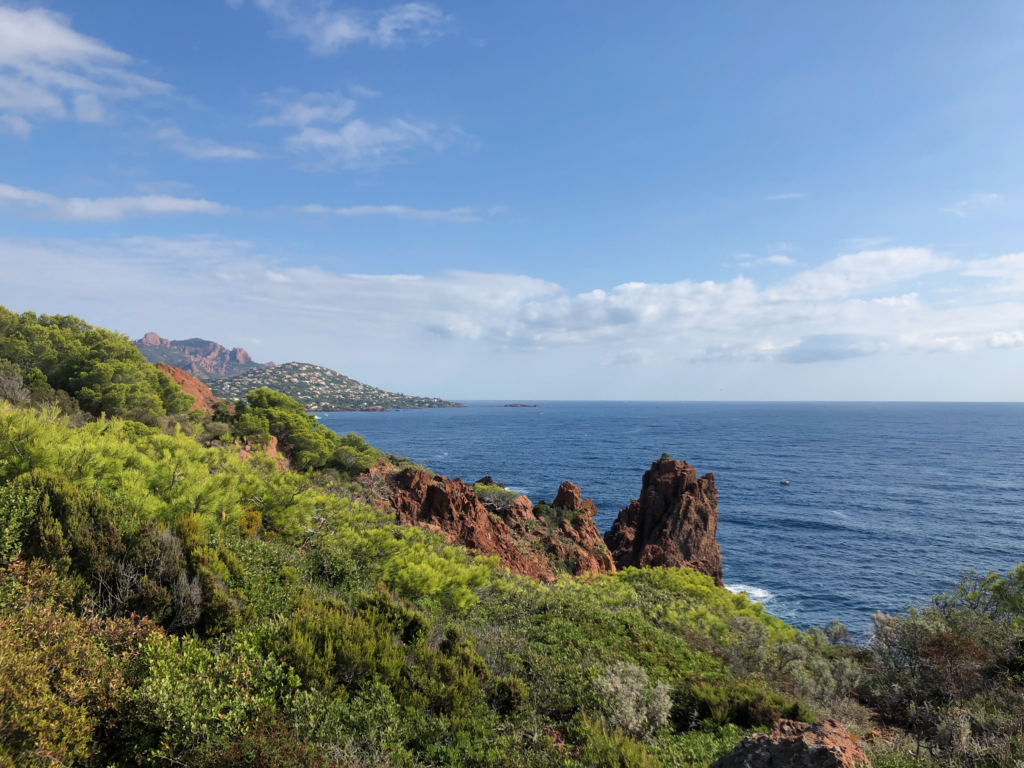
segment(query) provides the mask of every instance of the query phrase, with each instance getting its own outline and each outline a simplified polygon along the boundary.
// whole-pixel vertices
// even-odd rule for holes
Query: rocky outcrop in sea
[[[716,535],[718,521],[717,496],[713,472],[697,477],[696,469],[685,462],[664,455],[644,474],[640,496],[619,512],[618,518],[605,535],[604,540],[618,568],[655,566],[687,567],[712,576],[718,586],[722,586],[722,558]]]

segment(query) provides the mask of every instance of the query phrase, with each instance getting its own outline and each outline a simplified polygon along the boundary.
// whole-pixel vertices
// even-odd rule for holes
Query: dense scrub
[[[184,393],[164,374],[148,363],[125,335],[94,327],[73,316],[38,316],[30,312],[18,315],[0,306],[0,397],[15,403],[31,401],[55,403],[70,414],[80,410],[94,417],[104,414],[154,424],[163,416],[186,413],[194,399]]]
[[[1024,568],[1004,576],[968,577],[956,592],[894,616],[877,616],[870,640],[854,645],[841,625],[801,632],[689,569],[642,569],[541,583],[508,574],[491,558],[476,557],[417,527],[403,527],[368,503],[353,476],[384,456],[355,437],[330,434],[286,397],[266,389],[205,420],[148,425],[150,417],[81,419],[45,398],[0,399],[0,765],[361,766],[706,766],[754,729],[768,729],[780,716],[808,721],[832,715],[865,738],[876,765],[1016,765],[1020,758],[1024,685]],[[274,436],[300,471],[287,470],[252,447]],[[23,355],[16,373],[23,388],[34,379]],[[498,504],[508,495],[484,488]],[[245,454],[232,439],[249,439]]]

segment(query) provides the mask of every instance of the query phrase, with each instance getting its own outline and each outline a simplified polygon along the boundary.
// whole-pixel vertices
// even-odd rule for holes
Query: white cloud
[[[174,127],[160,129],[157,133],[157,138],[173,150],[193,159],[258,159],[262,156],[256,151],[245,148],[224,145],[210,139],[199,139],[188,136],[178,128]]]
[[[915,292],[896,297],[884,297],[871,300],[877,304],[888,307],[904,307],[909,308],[918,306],[919,295]]]
[[[56,119],[73,119],[83,122],[99,122],[105,119],[108,103],[121,99],[133,99],[148,95],[169,93],[171,86],[130,72],[132,57],[73,30],[65,16],[43,9],[20,10],[9,7],[0,7],[0,113],[5,127],[18,135],[27,135],[34,120],[46,117]]]
[[[16,115],[0,115],[0,124],[6,132],[16,135],[23,138],[28,136],[31,132],[32,126],[28,121],[21,117]]]
[[[424,340],[443,338],[489,350],[536,351],[576,348],[612,364],[672,359],[696,361],[733,360],[808,364],[899,352],[953,353],[979,349],[1024,349],[1024,304],[993,293],[964,294],[958,302],[926,303],[916,292],[893,297],[884,291],[914,275],[933,275],[941,259],[927,251],[899,256],[860,253],[841,257],[775,285],[759,286],[745,277],[723,282],[630,283],[574,294],[549,281],[528,276],[451,271],[435,276],[400,274],[363,275],[336,272],[316,267],[289,267],[273,256],[261,255],[253,245],[207,237],[182,239],[140,238],[94,243],[0,241],[0,269],[8,290],[24,296],[27,285],[49,297],[148,296],[154,284],[178,303],[184,295],[196,308],[214,306],[231,317],[271,318],[275,326],[310,329],[334,340],[355,335],[378,344],[424,344]],[[822,275],[845,275],[842,291],[820,289]],[[851,263],[870,266],[871,279],[853,279]],[[944,260],[949,279],[963,280],[952,260]],[[917,267],[891,265],[910,259]]]
[[[300,212],[319,214],[334,214],[347,217],[376,216],[392,216],[397,218],[436,221],[447,221],[464,223],[480,221],[472,208],[464,207],[441,210],[421,209],[397,205],[386,205],[380,206],[366,205],[338,208],[330,208],[316,204],[296,208]]]
[[[973,277],[991,278],[998,281],[995,290],[1002,292],[1024,292],[1024,252],[989,259],[973,260],[967,263],[964,274]]]
[[[305,2],[301,0],[253,0],[254,4],[270,14],[290,36],[307,39],[313,52],[327,55],[354,43],[365,43],[385,48],[398,45],[410,39],[425,40],[440,35],[448,19],[435,4],[417,2],[400,4],[384,11],[366,12],[351,9],[334,11],[327,2]],[[243,0],[228,0],[233,7],[240,7]]]
[[[299,133],[287,138],[286,145],[290,151],[301,154],[314,154],[319,156],[319,160],[312,163],[311,168],[319,169],[341,164],[347,168],[355,168],[378,165],[395,161],[400,153],[418,146],[427,146],[439,152],[447,144],[432,124],[419,124],[400,119],[394,119],[380,125],[372,125],[361,119],[354,119],[337,129],[327,129],[311,126],[304,127]]]
[[[942,209],[943,211],[959,217],[966,217],[977,213],[998,203],[1002,199],[1000,195],[991,193],[984,194],[974,194],[960,201],[952,206]]]
[[[231,207],[201,199],[182,198],[159,194],[110,198],[63,198],[47,193],[0,184],[0,202],[11,202],[45,209],[49,216],[56,219],[84,221],[116,221],[133,215],[190,213],[223,214],[233,210]]]
[[[797,263],[793,258],[783,255],[773,255],[763,260],[767,263],[782,266],[793,266]]]
[[[775,201],[793,199],[799,199],[805,197],[804,193],[782,193],[773,195],[767,197],[766,200],[771,201]]]
[[[780,298],[791,298],[799,296],[819,300],[857,295],[873,288],[897,283],[950,269],[956,262],[952,259],[939,256],[925,248],[895,248],[886,250],[866,251],[841,256],[815,268],[798,274],[788,283],[770,290],[772,296]]]
[[[256,124],[262,126],[277,126],[304,127],[314,122],[343,123],[355,110],[357,102],[337,92],[311,93],[289,99],[281,97],[267,97],[263,102],[277,110],[277,114],[262,118]]]
[[[337,92],[315,93],[293,96],[286,93],[264,99],[264,103],[274,108],[275,113],[260,119],[257,126],[295,128],[299,131],[285,138],[285,146],[290,152],[310,158],[301,166],[309,170],[325,170],[339,164],[347,168],[373,167],[395,162],[402,152],[425,146],[440,152],[449,142],[451,132],[444,133],[431,123],[402,119],[391,119],[374,125],[360,118],[350,118],[356,108],[355,101]]]
[[[367,98],[374,98],[382,96],[381,92],[359,85],[355,85],[350,88],[350,90],[353,94]]]

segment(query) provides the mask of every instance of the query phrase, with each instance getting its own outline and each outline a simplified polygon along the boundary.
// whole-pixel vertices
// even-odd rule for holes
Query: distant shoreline
[[[459,403],[439,406],[436,405],[420,406],[373,406],[362,408],[320,408],[307,410],[307,413],[336,413],[359,412],[384,412],[396,410],[420,410],[437,409],[466,408],[466,405]]]

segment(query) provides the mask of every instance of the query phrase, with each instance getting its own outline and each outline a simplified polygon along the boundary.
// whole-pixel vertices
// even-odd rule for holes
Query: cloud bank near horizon
[[[572,294],[553,282],[526,275],[449,271],[433,276],[401,274],[349,275],[316,267],[286,267],[251,243],[214,237],[170,238],[138,237],[103,241],[0,241],[0,267],[6,279],[1,302],[36,311],[64,311],[86,299],[115,296],[128,302],[120,310],[127,323],[154,324],[162,301],[179,311],[212,317],[208,336],[217,336],[215,313],[252,318],[254,333],[268,334],[286,318],[290,331],[327,339],[355,334],[372,343],[417,345],[427,354],[431,339],[469,349],[485,348],[521,352],[584,349],[603,365],[737,361],[760,363],[809,364],[889,353],[956,353],[983,349],[1024,350],[1024,305],[1014,294],[1024,293],[1024,253],[962,262],[923,248],[895,248],[848,253],[774,283],[760,285],[742,274],[728,281],[637,282]],[[47,307],[22,306],[27,295],[38,292],[38,275],[47,274]]]

